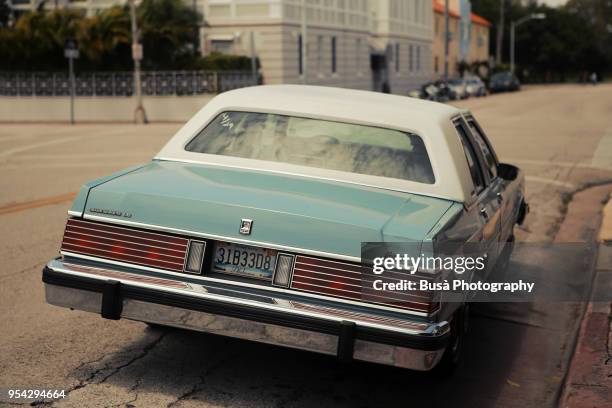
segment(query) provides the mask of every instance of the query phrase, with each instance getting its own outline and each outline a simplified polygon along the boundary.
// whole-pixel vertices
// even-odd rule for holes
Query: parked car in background
[[[489,88],[490,92],[497,92],[516,91],[520,90],[520,82],[516,76],[509,71],[502,71],[504,72],[499,72],[492,75],[489,82]]]
[[[456,78],[449,81],[448,85],[452,92],[452,96],[454,100],[463,99],[467,99],[470,95],[468,92],[468,81],[464,78]]]
[[[485,84],[480,77],[476,76],[470,76],[465,78],[466,86],[466,93],[470,96],[476,96],[478,97],[487,95],[487,88]]]
[[[446,81],[440,80],[429,82],[422,85],[420,90],[419,97],[422,99],[439,102],[445,102],[457,99],[455,92],[449,85]]]
[[[361,262],[362,242],[414,242],[413,258],[426,252],[436,255],[444,243],[477,243],[491,268],[502,255],[500,242],[513,240],[514,225],[524,218],[524,176],[516,166],[500,163],[490,142],[470,112],[447,105],[380,93],[325,87],[282,85],[244,88],[219,94],[181,128],[152,161],[84,184],[70,209],[59,256],[48,263],[43,272],[47,303],[63,307],[96,313],[107,319],[125,319],[212,333],[336,356],[341,361],[359,360],[419,370],[456,366],[464,343],[468,316],[466,303],[442,301],[432,292],[371,291],[372,268]],[[428,269],[395,274],[393,280],[419,278],[438,281],[441,271]]]

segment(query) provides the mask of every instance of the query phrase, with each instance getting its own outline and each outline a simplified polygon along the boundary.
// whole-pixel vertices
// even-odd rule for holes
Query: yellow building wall
[[[434,20],[432,58],[432,65],[434,78],[441,78],[444,74],[444,38],[445,26],[444,15],[436,12],[434,16]],[[489,57],[489,27],[479,24],[472,23],[470,45],[467,61],[469,63],[487,61]],[[459,19],[452,16],[449,19],[449,28],[451,39],[449,42],[449,78],[458,77],[459,73],[458,67],[460,51],[459,36]]]
[[[470,47],[468,57],[468,62],[472,63],[474,62],[487,61],[489,57],[489,27],[483,25],[477,24],[472,23],[471,30],[471,36]]]
[[[434,31],[433,50],[432,54],[433,58],[432,62],[434,79],[444,76],[444,60],[445,48],[444,44],[445,22],[444,15],[439,13],[435,13],[434,20]],[[449,17],[449,24],[450,39],[449,44],[449,56],[448,60],[449,68],[449,79],[459,75],[457,68],[459,55],[459,19],[454,17]]]

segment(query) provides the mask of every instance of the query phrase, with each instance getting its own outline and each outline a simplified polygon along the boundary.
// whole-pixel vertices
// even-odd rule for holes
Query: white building
[[[433,13],[430,0],[185,0],[186,4],[193,5],[204,17],[205,23],[202,32],[202,53],[216,52],[248,55],[255,54],[260,60],[263,79],[265,84],[302,83],[377,90],[389,89],[392,93],[405,94],[432,77],[432,65]],[[87,0],[77,1],[57,0],[61,6],[80,8],[89,15],[116,4],[122,4],[126,0]],[[12,0],[15,10],[34,10],[41,0]],[[302,41],[302,13],[305,5],[306,11],[306,56],[303,61],[300,50]],[[45,9],[56,7],[54,1],[46,1]]]
[[[393,93],[404,94],[431,77],[432,11],[429,0],[305,0],[306,10],[306,57],[304,62],[300,51],[302,40],[302,11],[304,3],[300,0],[210,0],[205,4],[204,15],[209,26],[204,30],[203,53],[215,51],[248,55],[253,51],[260,59],[264,81],[268,84],[289,83],[301,83],[336,86],[353,88],[383,90],[385,81]]]
[[[93,15],[102,10],[116,5],[125,4],[126,0],[9,0],[12,9],[16,11],[17,13],[29,11],[34,11],[41,8],[45,10],[52,10],[56,8],[67,7],[78,10],[80,10],[86,15]]]

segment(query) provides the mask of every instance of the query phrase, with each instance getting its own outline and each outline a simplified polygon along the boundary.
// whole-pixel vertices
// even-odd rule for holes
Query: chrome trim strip
[[[237,238],[229,238],[225,236],[203,233],[195,231],[168,227],[152,224],[148,224],[132,221],[121,220],[88,214],[84,214],[85,219],[105,222],[120,225],[132,226],[142,228],[150,228],[154,230],[186,235],[203,238],[255,246],[260,246],[272,249],[324,257],[354,262],[361,262],[361,258],[347,255],[343,255],[308,249],[280,245],[266,242],[249,240]]]
[[[395,319],[377,315],[365,314],[357,312],[324,306],[309,304],[299,301],[290,301],[290,304],[295,308],[305,310],[318,310],[324,313],[327,313],[341,317],[350,317],[366,321],[373,320],[396,326],[402,326],[411,327],[417,329],[427,327],[428,323],[424,323]]]
[[[68,210],[67,212],[68,216],[73,217],[82,217],[83,213],[80,211]]]
[[[210,293],[205,290],[197,290],[192,285],[187,289],[181,289],[130,280],[127,272],[113,271],[113,272],[126,275],[125,279],[118,277],[114,279],[131,286],[155,290],[161,290],[179,295],[188,296],[196,298],[220,301],[239,305],[259,308],[274,311],[280,311],[291,314],[309,317],[313,317],[336,322],[340,322],[347,319],[310,311],[295,310],[279,303],[272,304],[246,299],[239,299],[234,297]],[[361,326],[396,332],[406,334],[429,337],[443,334],[449,329],[449,325],[447,321],[436,323],[428,323],[427,330],[401,329],[395,326],[390,326],[368,322],[356,321],[355,323]],[[54,271],[76,276],[96,279],[104,281],[109,278],[93,273],[87,273],[69,269],[62,261],[55,259],[47,263],[47,267]]]
[[[426,313],[403,309],[393,308],[376,304],[368,304],[343,298],[335,298],[335,297],[302,291],[298,291],[271,286],[266,286],[210,277],[203,275],[194,275],[175,272],[147,266],[118,261],[80,254],[61,250],[60,254],[66,256],[115,265],[135,269],[168,275],[185,278],[188,277],[191,279],[204,282],[206,281],[240,287],[244,287],[288,294],[298,294],[303,297],[348,304],[356,306],[387,311],[400,314],[404,314],[408,316],[415,316],[431,318],[439,312],[439,309],[430,313]]]

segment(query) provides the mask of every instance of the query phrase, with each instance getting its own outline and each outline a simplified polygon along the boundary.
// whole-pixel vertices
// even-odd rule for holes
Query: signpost
[[[73,63],[74,59],[79,58],[79,53],[77,41],[73,39],[66,39],[64,46],[64,56],[68,59],[69,65],[69,72],[70,94],[70,123],[73,124],[75,123],[74,118],[74,105],[75,87],[75,83]]]

